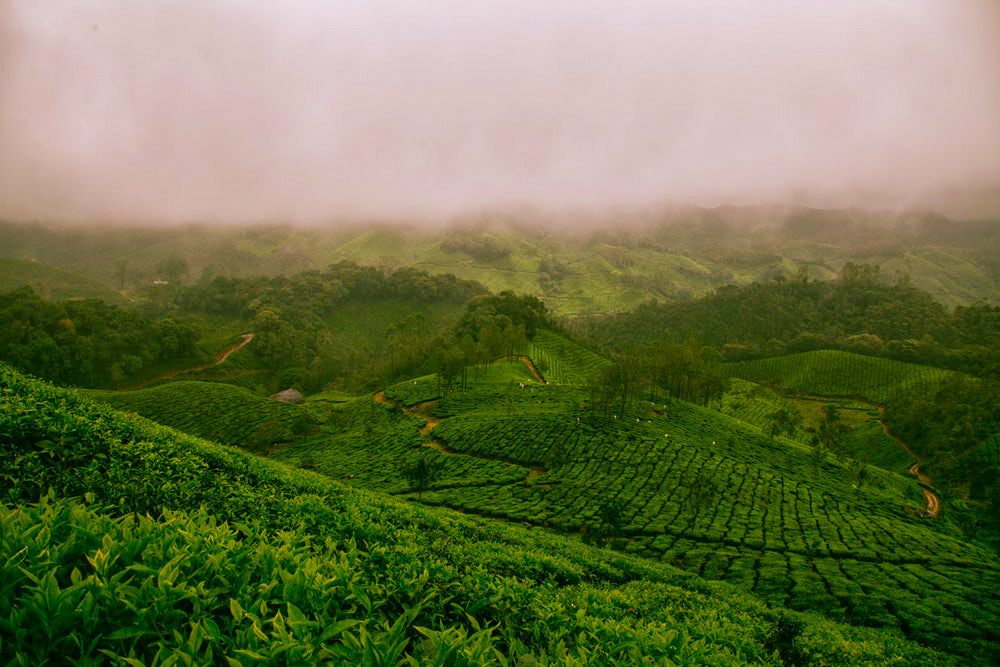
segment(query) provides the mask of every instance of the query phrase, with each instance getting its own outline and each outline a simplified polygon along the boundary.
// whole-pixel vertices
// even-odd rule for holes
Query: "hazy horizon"
[[[958,217],[1000,216],[1000,4],[989,0],[845,2],[551,2],[421,3],[410,0],[338,6],[306,2],[155,2],[136,5],[119,0],[31,3],[0,0],[0,219],[117,222],[323,222],[368,217],[441,219],[466,211],[521,206],[547,210],[610,210],[616,207],[782,204],[823,208],[930,209]]]

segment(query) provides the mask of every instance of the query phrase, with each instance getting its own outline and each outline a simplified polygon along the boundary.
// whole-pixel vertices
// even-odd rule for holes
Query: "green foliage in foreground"
[[[0,368],[0,492],[6,503],[0,511],[0,657],[6,664],[66,664],[497,665],[657,664],[952,665],[959,661],[903,640],[896,632],[852,628],[801,614],[776,610],[725,585],[707,583],[661,564],[589,548],[544,532],[483,521],[444,511],[410,506],[156,426]]]

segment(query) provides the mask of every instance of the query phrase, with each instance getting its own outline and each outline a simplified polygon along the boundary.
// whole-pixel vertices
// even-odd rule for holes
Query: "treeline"
[[[955,369],[977,375],[1000,377],[1000,307],[983,304],[949,310],[904,278],[891,285],[884,281],[877,266],[846,264],[840,280],[825,282],[811,280],[802,272],[793,279],[778,278],[743,286],[727,285],[702,298],[685,302],[648,303],[627,314],[582,319],[573,325],[576,332],[593,343],[618,352],[630,345],[641,345],[665,337],[676,344],[692,336],[718,348],[727,362],[821,349],[836,349]]]
[[[447,339],[436,341],[435,367],[443,393],[467,388],[470,367],[481,365],[485,367],[498,358],[512,355],[520,345],[532,339],[539,328],[552,325],[544,303],[536,297],[529,295],[517,295],[510,291],[504,291],[497,295],[482,296],[475,298],[468,303],[462,316]]]
[[[921,387],[889,403],[886,407],[884,418],[890,429],[930,463],[922,468],[938,482],[951,488],[967,485],[971,497],[983,499],[1000,477],[1000,463],[995,452],[990,451],[986,445],[990,438],[1000,433],[1000,382],[955,374],[947,381],[931,387]],[[1000,502],[1000,485],[993,489]]]
[[[694,338],[682,344],[661,344],[629,349],[601,371],[591,384],[588,406],[593,414],[605,422],[618,415],[623,416],[643,398],[654,401],[658,398],[677,399],[705,405],[721,400],[729,385],[728,375],[720,365],[717,352],[713,348],[703,345]]]
[[[96,300],[50,302],[41,298],[28,286],[0,295],[0,359],[17,369],[62,384],[95,387],[113,386],[153,364],[195,357],[198,333],[189,326],[170,317],[153,321],[135,309],[116,306]]]
[[[351,261],[342,261],[322,271],[310,270],[290,276],[259,276],[243,278],[219,276],[175,291],[176,305],[184,309],[247,318],[264,306],[280,308],[285,313],[308,313],[320,316],[329,315],[342,303],[352,300],[358,301],[376,298],[403,298],[426,302],[441,301],[460,303],[487,291],[479,283],[459,279],[451,274],[432,275],[417,269],[405,268],[389,273],[371,266],[361,266]]]
[[[509,257],[512,253],[510,246],[489,235],[481,233],[454,231],[440,245],[441,249],[450,252],[461,252],[481,261],[488,261]]]
[[[326,320],[345,304],[372,303],[379,300],[397,299],[420,303],[446,303],[461,304],[487,291],[479,283],[457,279],[452,274],[431,275],[423,271],[407,268],[388,273],[380,269],[344,261],[322,271],[310,270],[291,276],[232,278],[221,276],[191,286],[166,290],[171,296],[170,307],[186,311],[242,318],[256,335],[254,342],[248,349],[261,367],[274,374],[282,387],[295,386],[307,392],[320,390],[334,379],[342,378],[351,389],[367,389],[433,371],[435,351],[440,347],[439,332],[431,330],[420,312],[405,318],[389,331],[371,332],[380,339],[377,355],[367,355],[337,343]]]

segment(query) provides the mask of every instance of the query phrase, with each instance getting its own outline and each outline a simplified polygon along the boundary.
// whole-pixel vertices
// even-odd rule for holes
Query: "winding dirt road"
[[[921,483],[928,486],[932,486],[932,479],[919,471],[919,466],[921,459],[902,439],[891,433],[888,427],[880,418],[878,421],[882,428],[883,433],[894,440],[899,444],[914,458],[915,462],[907,469],[907,473],[916,476]],[[922,489],[926,502],[926,515],[932,518],[936,518],[940,510],[940,500],[938,496],[926,488]],[[880,415],[885,408],[879,406]]]
[[[138,385],[122,389],[122,391],[132,391],[162,380],[169,379],[186,372],[195,372],[215,367],[220,365],[226,361],[231,355],[251,342],[255,336],[255,333],[251,332],[241,335],[241,341],[230,346],[224,349],[214,362],[199,366],[173,370],[146,381]]]
[[[433,416],[432,410],[437,401],[435,400],[426,401],[410,407],[406,407],[386,397],[385,391],[377,392],[373,397],[376,402],[399,408],[405,412],[423,419],[426,423],[418,430],[424,438],[423,445],[432,448],[446,455],[468,456],[485,460],[499,461],[529,469],[525,480],[540,476],[546,472],[542,466],[528,464],[504,458],[484,456],[470,453],[460,453],[450,450],[441,442],[430,435],[431,430],[441,422]]]

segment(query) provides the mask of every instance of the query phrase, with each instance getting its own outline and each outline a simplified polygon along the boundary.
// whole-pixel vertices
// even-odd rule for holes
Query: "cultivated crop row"
[[[606,366],[610,361],[588,349],[549,330],[544,329],[537,332],[533,340],[522,347],[521,353],[531,358],[542,371],[547,381],[559,384],[586,384]]]
[[[543,526],[593,539],[618,541],[628,551],[675,564],[706,577],[725,580],[747,588],[775,602],[867,625],[889,625],[909,634],[932,634],[936,641],[980,641],[1000,619],[1000,600],[992,593],[988,614],[976,616],[974,602],[982,592],[1000,584],[1000,573],[987,553],[909,516],[899,504],[898,478],[881,471],[858,492],[847,466],[830,458],[814,468],[803,453],[707,410],[674,401],[663,414],[623,415],[607,424],[596,422],[584,409],[577,414],[567,408],[579,408],[581,393],[547,387],[536,394],[553,393],[546,402],[539,397],[522,401],[510,415],[496,408],[494,396],[471,392],[460,407],[452,403],[432,434],[452,451],[544,467],[546,473],[507,486],[450,488],[426,494],[423,500],[477,514]],[[893,598],[897,587],[913,592],[914,597]],[[608,507],[616,508],[618,525],[608,523]],[[483,402],[480,410],[472,408],[477,395]],[[938,622],[926,622],[929,608]],[[914,568],[926,577],[915,579]]]
[[[222,443],[255,450],[299,439],[316,429],[320,417],[308,408],[286,404],[260,397],[244,389],[227,384],[198,382],[174,382],[146,389],[130,392],[102,394],[99,399],[118,409],[135,413],[190,434]]]
[[[830,396],[860,396],[877,403],[884,403],[898,393],[918,385],[946,379],[951,373],[945,370],[881,358],[870,357],[839,351],[821,350],[779,357],[726,364],[731,375],[756,382],[775,385],[789,389]]]

